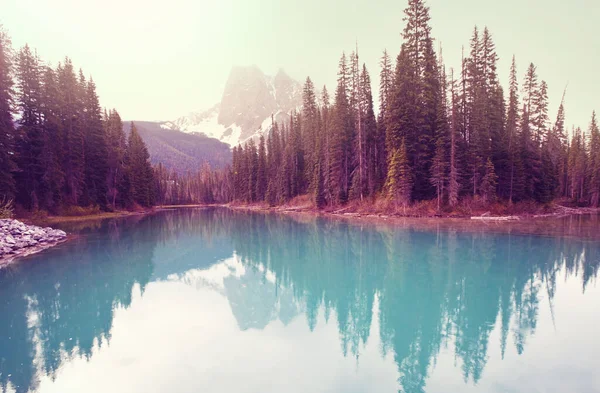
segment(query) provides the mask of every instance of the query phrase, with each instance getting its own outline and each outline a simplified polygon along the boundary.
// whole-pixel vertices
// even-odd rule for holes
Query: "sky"
[[[327,85],[331,93],[335,87],[338,60],[342,51],[351,52],[357,43],[360,58],[371,74],[374,92],[378,90],[379,59],[384,48],[395,58],[402,42],[403,12],[408,0],[346,0],[342,4],[335,0],[5,0],[0,0],[0,22],[11,36],[15,49],[27,43],[37,50],[42,59],[55,65],[66,56],[95,79],[102,106],[117,109],[126,120],[171,120],[193,111],[206,109],[219,102],[231,67],[235,65],[256,65],[271,76],[280,68],[301,82],[309,75],[317,86]],[[473,26],[488,27],[494,39],[499,57],[498,70],[501,82],[507,86],[511,57],[516,56],[520,83],[530,62],[537,66],[538,76],[549,84],[550,118],[554,119],[564,89],[568,84],[565,104],[567,123],[587,128],[593,110],[600,111],[600,77],[597,71],[600,58],[600,0],[502,0],[426,0],[430,9],[432,32],[437,45],[441,44],[447,69],[460,69],[462,45],[467,53]]]

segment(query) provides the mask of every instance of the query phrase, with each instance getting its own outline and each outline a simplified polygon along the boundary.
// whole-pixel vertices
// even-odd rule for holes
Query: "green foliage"
[[[402,205],[406,209],[407,205],[411,202],[411,198],[413,182],[411,169],[408,163],[408,158],[405,140],[403,139],[399,148],[393,151],[386,182],[387,197],[397,205]]]
[[[14,214],[14,210],[13,201],[12,199],[8,199],[4,196],[0,201],[0,219],[8,219],[12,218]]]
[[[496,201],[496,192],[497,180],[498,178],[495,171],[494,165],[490,159],[488,159],[486,165],[485,170],[485,174],[482,179],[481,186],[481,195],[484,201],[488,203]]]

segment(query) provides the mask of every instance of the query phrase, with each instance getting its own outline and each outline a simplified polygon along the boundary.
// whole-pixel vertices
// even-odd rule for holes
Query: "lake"
[[[163,211],[153,214],[68,227],[82,236],[0,271],[0,391],[9,392],[399,392],[600,392],[600,290],[596,279],[600,262],[600,241],[573,235],[573,228],[598,228],[598,217],[572,217],[544,221],[544,227],[570,228],[569,236],[539,236],[492,225],[458,229],[451,225],[409,226],[235,211],[217,208]]]

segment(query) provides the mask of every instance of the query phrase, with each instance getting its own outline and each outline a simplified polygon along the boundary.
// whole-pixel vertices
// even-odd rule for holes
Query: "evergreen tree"
[[[267,163],[265,143],[264,137],[261,134],[259,141],[257,167],[256,197],[257,201],[264,201],[267,187]]]
[[[14,161],[14,136],[15,132],[12,117],[12,105],[13,81],[11,75],[12,68],[11,49],[11,42],[7,34],[0,24],[0,200],[9,199],[14,198],[16,190],[14,179],[12,174],[16,169],[16,164]]]
[[[516,161],[520,161],[519,154],[518,132],[519,128],[519,104],[518,87],[516,63],[515,57],[513,55],[510,72],[509,85],[509,103],[507,111],[506,126],[506,131],[508,148],[509,164],[509,182],[508,186],[509,192],[509,203],[512,203],[515,195],[515,182],[522,184],[523,180],[517,176],[523,174],[516,170]],[[521,194],[519,190],[516,194]]]
[[[351,110],[347,95],[349,76],[345,53],[343,53],[339,64],[338,79],[338,83],[335,96],[335,105],[332,112],[329,143],[329,155],[330,159],[328,171],[332,197],[332,203],[338,204],[346,201],[348,196],[350,156],[349,152],[350,136],[352,135],[353,129],[351,114]]]
[[[459,113],[458,100],[456,96],[454,76],[453,71],[451,73],[451,80],[450,84],[451,88],[451,108],[450,131],[450,145],[449,180],[448,184],[449,192],[448,197],[450,206],[454,207],[458,204],[459,192],[460,188],[458,168],[459,166],[457,154],[458,140],[458,123]]]
[[[406,144],[403,138],[399,149],[394,150],[391,159],[386,182],[386,186],[388,198],[395,203],[396,206],[402,205],[405,212],[407,206],[411,201],[412,187],[412,172],[408,160]]]
[[[593,112],[589,128],[589,134],[590,142],[589,146],[590,162],[589,166],[590,174],[590,205],[596,207],[600,206],[600,131],[596,117],[596,113]]]
[[[39,200],[44,198],[43,182],[44,168],[43,155],[45,142],[42,125],[41,104],[41,66],[38,58],[27,45],[19,51],[17,58],[17,100],[17,108],[21,115],[18,125],[16,153],[20,170],[16,178],[20,201],[27,209],[39,209]]]
[[[305,172],[304,177],[308,183],[308,192],[314,192],[316,185],[316,175],[318,156],[317,152],[318,116],[318,111],[314,86],[310,78],[307,76],[303,91],[302,124],[302,137],[305,166]]]
[[[108,164],[107,183],[108,188],[107,197],[114,210],[117,205],[125,207],[131,204],[128,185],[127,173],[125,163],[125,155],[127,146],[126,139],[121,118],[118,112],[113,109],[106,115],[104,121],[106,138],[108,145],[107,166]]]
[[[63,159],[63,168],[65,175],[65,190],[66,202],[73,205],[77,205],[83,190],[84,180],[85,159],[84,154],[84,141],[81,114],[81,107],[83,92],[75,74],[71,60],[66,57],[64,63],[57,68],[57,73],[59,85],[59,103],[61,114],[63,136],[64,140],[63,145],[65,148]]]
[[[481,184],[481,194],[484,201],[489,203],[495,201],[496,197],[497,176],[496,175],[494,166],[490,158],[488,158],[486,165],[485,175],[483,176]]]
[[[141,206],[148,207],[154,205],[154,173],[148,158],[150,158],[145,144],[140,136],[134,123],[132,121],[127,147],[126,156],[126,160],[128,172],[128,177],[131,187],[131,193],[133,201]]]
[[[85,193],[88,204],[101,206],[99,207],[105,211],[108,203],[107,199],[108,187],[107,182],[109,166],[108,165],[108,147],[106,131],[103,123],[101,110],[96,90],[95,84],[91,78],[86,87],[84,102],[84,111],[85,115],[84,119],[85,169]]]
[[[45,199],[40,204],[50,211],[56,213],[63,200],[64,174],[62,167],[63,147],[63,137],[59,103],[58,98],[59,94],[57,77],[53,69],[46,66],[43,72],[43,77],[41,103],[42,125],[44,136],[44,146],[42,158],[44,173],[42,177],[43,187],[45,191]]]

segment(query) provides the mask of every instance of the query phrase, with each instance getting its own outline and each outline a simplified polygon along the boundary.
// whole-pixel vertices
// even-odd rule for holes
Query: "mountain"
[[[267,76],[256,66],[241,67],[236,65],[230,72],[220,103],[205,111],[191,113],[175,120],[162,123],[159,126],[165,130],[178,130],[188,133],[198,133],[221,141],[231,146],[235,146],[261,134],[270,129],[272,123],[271,116],[278,122],[287,121],[291,111],[300,109],[302,102],[302,86],[280,69],[274,77]]]
[[[134,121],[140,135],[147,145],[152,164],[162,163],[166,168],[174,170],[180,174],[188,172],[196,172],[204,162],[210,163],[212,167],[217,168],[223,167],[231,162],[231,151],[229,145],[201,134],[190,134],[175,130],[169,130],[161,127],[161,123],[144,121]],[[131,122],[124,122],[124,129],[127,134],[130,132]]]

